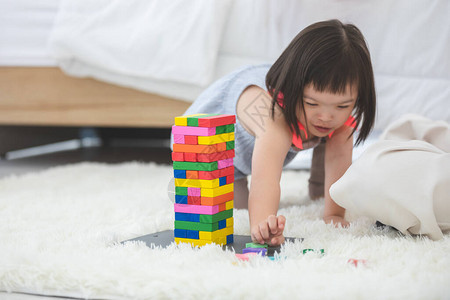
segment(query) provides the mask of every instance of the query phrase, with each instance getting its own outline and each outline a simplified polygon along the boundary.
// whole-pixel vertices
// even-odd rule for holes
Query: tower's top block
[[[224,125],[233,124],[237,121],[235,115],[215,114],[193,114],[195,115],[181,116],[175,118],[175,125],[180,126],[206,127],[215,127]]]

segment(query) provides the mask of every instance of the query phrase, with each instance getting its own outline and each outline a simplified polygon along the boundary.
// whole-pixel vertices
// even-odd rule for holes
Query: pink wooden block
[[[179,134],[175,134],[173,135],[174,141],[174,143],[179,144],[185,144],[185,142],[184,135]]]
[[[228,158],[230,159],[219,160],[218,163],[218,169],[222,169],[228,167],[233,166],[233,158]]]
[[[206,214],[210,215],[215,214],[219,212],[219,205],[211,206],[194,205],[184,204],[174,204],[174,211],[177,212],[183,213],[202,214]]]
[[[201,196],[201,189],[199,188],[188,187],[188,196]]]
[[[178,126],[174,125],[173,127],[172,125],[172,134],[192,135],[203,136],[208,136],[215,135],[216,131],[216,127],[203,127],[183,126]]]

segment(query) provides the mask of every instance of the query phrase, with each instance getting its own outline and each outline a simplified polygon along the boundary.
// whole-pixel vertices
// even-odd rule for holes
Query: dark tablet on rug
[[[146,245],[150,247],[152,244],[156,246],[166,247],[174,242],[174,234],[173,230],[168,230],[141,236],[133,239],[127,240],[122,242],[122,244],[127,242],[136,241],[142,241],[146,243]],[[242,235],[234,235],[234,239],[233,243],[228,244],[221,247],[225,250],[226,249],[236,252],[234,253],[242,253],[243,248],[246,248],[246,243],[251,243],[251,237]],[[281,247],[277,246],[278,247],[269,247],[267,255],[272,256],[280,251]],[[297,241],[301,242],[304,239],[300,238],[296,238],[286,237],[286,241],[293,243]]]

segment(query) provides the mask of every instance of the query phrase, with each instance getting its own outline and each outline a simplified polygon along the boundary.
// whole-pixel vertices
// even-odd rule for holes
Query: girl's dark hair
[[[312,24],[301,31],[292,41],[270,69],[266,77],[266,85],[272,96],[272,117],[278,98],[281,92],[284,98],[283,113],[287,122],[297,135],[301,135],[296,112],[300,103],[301,113],[304,113],[303,93],[305,86],[312,83],[316,90],[323,92],[340,93],[345,92],[347,84],[357,84],[358,96],[353,113],[356,120],[356,126],[353,132],[359,127],[359,134],[355,144],[359,144],[367,138],[374,124],[376,111],[376,100],[373,71],[369,51],[363,36],[359,29],[351,24],[344,24],[338,20],[330,20]]]

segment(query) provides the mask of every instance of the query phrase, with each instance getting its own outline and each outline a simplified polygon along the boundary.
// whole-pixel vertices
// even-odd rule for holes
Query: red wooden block
[[[199,153],[198,157],[198,161],[201,162],[209,162],[221,160],[225,159],[232,158],[235,156],[235,152],[234,149],[230,149],[232,150],[221,151],[223,152],[211,153],[207,153],[209,154],[203,153]]]
[[[184,136],[185,145],[186,144],[197,145],[198,143],[198,136],[193,136],[188,135]]]
[[[184,153],[184,157],[185,161],[190,162],[197,162],[197,153]]]
[[[182,152],[172,152],[172,160],[175,161],[184,161],[184,153]]]
[[[198,178],[201,179],[214,179],[234,174],[234,166],[231,166],[226,168],[212,171],[198,171]]]
[[[230,124],[236,123],[236,119],[235,115],[220,115],[218,116],[213,116],[209,117],[199,118],[198,122],[198,126],[201,127],[215,127]]]
[[[234,174],[226,176],[226,184],[233,183],[234,181]]]
[[[234,175],[234,166],[232,166],[222,169],[218,170],[220,171],[219,173],[220,177],[222,177],[230,175]]]
[[[188,204],[193,205],[201,205],[201,196],[188,196]]]

